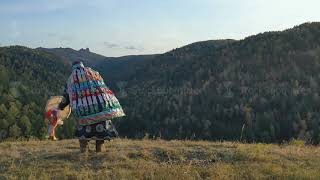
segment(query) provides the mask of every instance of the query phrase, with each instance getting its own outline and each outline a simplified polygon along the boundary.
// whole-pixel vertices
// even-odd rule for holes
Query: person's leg
[[[104,141],[105,140],[96,140],[96,152],[101,152],[103,147]]]
[[[108,132],[109,138],[113,138],[118,137],[118,133],[116,129],[111,120],[107,120],[109,121],[106,121],[106,131]]]
[[[83,153],[87,152],[87,150],[88,140],[79,140],[80,148],[80,152]]]
[[[53,125],[52,130],[53,128],[52,133],[52,140],[57,140],[56,136],[55,135],[56,128],[58,124],[57,123],[57,122]]]

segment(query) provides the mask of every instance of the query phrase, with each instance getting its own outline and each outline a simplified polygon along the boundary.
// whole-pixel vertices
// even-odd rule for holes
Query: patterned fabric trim
[[[94,124],[98,122],[105,121],[107,119],[112,119],[114,118],[121,117],[125,116],[124,111],[123,113],[122,109],[118,108],[111,111],[102,112],[95,114],[81,117],[80,119],[79,117],[79,124],[82,125],[87,125]]]

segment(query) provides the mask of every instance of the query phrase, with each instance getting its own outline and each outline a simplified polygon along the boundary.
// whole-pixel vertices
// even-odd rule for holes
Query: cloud
[[[104,42],[103,41],[103,45],[108,48],[110,49],[114,49],[115,48],[127,50],[138,51],[142,51],[145,49],[142,47],[131,45],[127,45],[125,44],[123,45],[115,43],[107,42],[108,41]]]
[[[113,48],[117,48],[120,46],[118,44],[107,42],[103,42],[104,46],[106,46],[106,47],[111,49]]]
[[[124,49],[137,51],[142,51],[145,49],[143,47],[135,46],[130,45],[130,46],[123,47],[126,48]]]
[[[131,46],[128,46],[124,47],[125,49],[130,50],[137,50],[138,48],[139,47]]]

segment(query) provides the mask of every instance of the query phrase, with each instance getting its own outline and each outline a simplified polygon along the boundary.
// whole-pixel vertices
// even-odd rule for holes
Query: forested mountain
[[[236,42],[236,40],[228,39],[224,39],[226,40],[213,40],[198,42],[187,45],[180,48],[175,49],[166,53],[177,57],[178,56],[204,56],[218,48],[226,45],[233,42]]]
[[[319,92],[320,74],[320,23],[307,23],[282,32],[269,32],[249,37],[239,41],[225,41],[219,46],[214,46],[207,48],[200,48],[193,46],[172,51],[155,57],[136,66],[130,78],[126,74],[126,69],[117,69],[118,73],[125,75],[115,78],[118,81],[126,81],[119,83],[122,95],[120,99],[128,116],[121,122],[120,131],[131,137],[142,137],[144,133],[165,138],[227,139],[232,140],[239,139],[243,130],[242,138],[250,141],[279,142],[293,138],[299,138],[318,143],[320,139],[319,129],[320,115],[319,111],[320,103]],[[115,77],[106,70],[104,74],[106,79]]]
[[[223,40],[199,42],[158,55],[140,56],[131,56],[116,58],[109,58],[103,57],[99,60],[83,59],[87,65],[92,66],[103,74],[105,81],[116,93],[127,115],[126,117],[115,121],[122,136],[142,138],[146,133],[152,136],[170,139],[176,138],[181,139],[189,138],[214,140],[218,139],[231,140],[241,140],[264,142],[280,142],[294,138],[304,139],[313,143],[319,143],[320,139],[320,99],[319,95],[320,71],[320,23],[307,23],[281,32],[268,32],[249,37],[242,40]],[[43,63],[55,61],[59,67],[54,71],[61,75],[58,82],[54,81],[44,82],[44,89],[54,84],[62,85],[70,71],[62,59],[71,59],[68,52],[59,53],[41,49],[35,50],[28,49],[32,55],[21,59],[29,59],[22,62],[29,62],[33,57],[42,56]],[[14,51],[6,47],[0,55],[10,66],[21,58],[25,48],[13,47]],[[30,68],[31,72],[39,70],[37,66]],[[47,72],[53,70],[44,68],[40,70]],[[46,98],[49,93],[45,93],[40,96]],[[14,68],[10,69],[13,74],[17,74]],[[3,58],[5,53],[12,58]],[[4,106],[10,110],[10,103]],[[25,115],[31,120],[31,116]],[[49,55],[48,52],[56,55]],[[8,88],[3,88],[9,92]]]
[[[33,136],[41,138],[46,134],[46,130],[43,117],[45,104],[48,97],[62,93],[63,87],[71,67],[58,57],[51,54],[42,52],[24,47],[18,46],[14,46],[10,47],[4,47],[0,48],[0,140],[8,137]],[[66,128],[71,128],[67,122]]]

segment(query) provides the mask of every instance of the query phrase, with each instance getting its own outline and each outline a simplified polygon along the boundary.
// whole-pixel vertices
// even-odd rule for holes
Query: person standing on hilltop
[[[99,73],[88,67],[85,67],[81,61],[77,61],[72,64],[72,72],[67,81],[64,93],[64,100],[60,103],[58,109],[63,110],[68,105],[70,104],[73,113],[78,120],[75,136],[79,138],[80,148],[80,152],[86,152],[89,140],[96,140],[96,152],[101,152],[105,140],[117,135],[116,131],[113,134],[110,128],[111,123],[110,119],[125,116],[122,107],[112,91],[105,85],[104,81]]]

